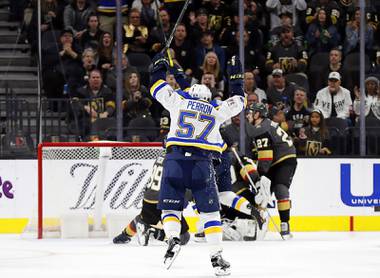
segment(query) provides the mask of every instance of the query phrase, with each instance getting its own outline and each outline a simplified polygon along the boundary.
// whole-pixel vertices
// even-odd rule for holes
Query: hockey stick
[[[170,66],[173,67],[174,65],[173,61],[171,57],[169,48],[172,41],[173,40],[175,31],[179,24],[182,20],[186,10],[190,2],[190,0],[186,0],[186,1],[176,22],[173,28],[168,40],[166,40],[166,42],[165,46],[161,51],[161,53],[163,53],[167,52],[168,57]]]
[[[235,148],[233,147],[231,147],[231,149],[239,164],[241,168],[245,171],[249,182],[251,187],[257,192],[258,191],[256,186],[255,185],[248,172],[245,168]],[[271,215],[268,210],[268,209],[265,208],[264,210],[266,211],[270,220],[274,226],[276,231],[278,232],[283,240],[285,240],[286,239],[282,236],[279,228],[273,219]]]

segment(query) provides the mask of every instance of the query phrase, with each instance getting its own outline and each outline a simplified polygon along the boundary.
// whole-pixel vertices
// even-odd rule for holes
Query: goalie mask
[[[195,84],[190,87],[189,92],[188,92],[190,96],[196,99],[202,99],[200,100],[210,101],[212,96],[212,94],[208,87],[204,85],[200,84]]]

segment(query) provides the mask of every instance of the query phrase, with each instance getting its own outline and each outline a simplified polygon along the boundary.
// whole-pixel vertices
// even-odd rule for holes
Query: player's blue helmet
[[[264,118],[268,117],[268,111],[266,105],[262,103],[253,103],[248,107],[248,111],[252,112],[253,113],[259,112],[260,116],[260,117]]]
[[[212,93],[211,92],[207,86],[202,84],[195,84],[190,87],[189,92],[188,92],[190,96],[194,98],[203,100],[210,101],[212,97]]]

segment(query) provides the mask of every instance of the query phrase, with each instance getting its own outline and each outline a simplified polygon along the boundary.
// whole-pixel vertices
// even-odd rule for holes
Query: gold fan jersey
[[[166,145],[168,147],[173,145],[182,146],[196,147],[207,150],[221,152],[227,147],[219,132],[220,126],[228,119],[240,113],[245,108],[245,101],[244,97],[237,95],[231,97],[224,101],[220,102],[213,101],[209,102],[202,100],[193,98],[185,91],[179,90],[175,91],[168,83],[163,80],[158,80],[150,89],[152,96],[156,99],[170,112],[171,122]]]

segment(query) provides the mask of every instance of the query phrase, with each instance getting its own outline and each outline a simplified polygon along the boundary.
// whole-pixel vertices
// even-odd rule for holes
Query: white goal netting
[[[141,201],[143,197],[143,190],[149,179],[155,159],[162,153],[163,149],[159,144],[125,143],[49,143],[39,146],[38,165],[39,177],[38,216],[28,226],[27,231],[36,230],[39,238],[46,237],[75,237],[98,236],[112,236],[138,214],[141,207]]]

